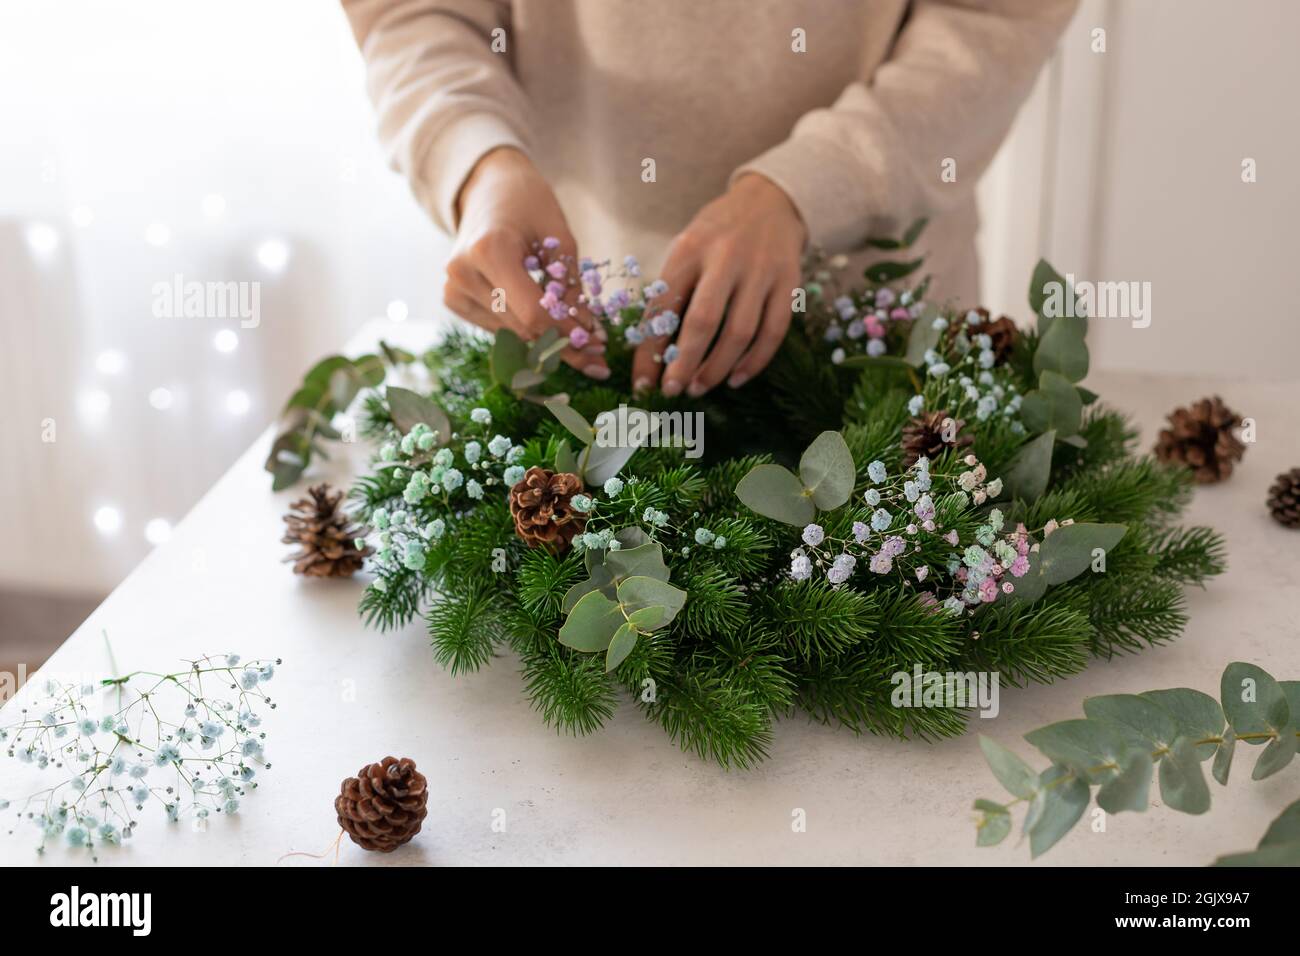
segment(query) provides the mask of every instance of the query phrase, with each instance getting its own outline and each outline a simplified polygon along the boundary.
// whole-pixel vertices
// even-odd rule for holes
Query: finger
[[[699,281],[691,291],[680,331],[676,340],[679,356],[664,369],[662,391],[665,396],[675,396],[692,380],[720,325],[734,286],[734,272],[729,265],[718,264],[706,267]]]
[[[554,328],[562,337],[568,337],[573,329],[581,324],[572,316],[559,320],[553,318],[539,303],[543,293],[523,266],[523,244],[500,243],[487,246],[482,250],[486,258],[487,282],[503,290],[507,313],[512,319],[511,328],[525,340],[536,339],[549,328]],[[603,380],[608,378],[610,373],[601,347],[590,350],[566,349],[562,355],[563,361],[591,377]],[[593,335],[594,345],[600,346],[599,338]]]
[[[592,378],[603,380],[609,377],[610,373],[604,359],[604,345],[594,341],[584,349],[566,348],[560,355],[562,361]],[[511,328],[515,320],[507,313],[497,313],[483,307],[476,301],[465,300],[457,304],[461,306],[452,310],[480,328],[494,333],[504,328]]]
[[[658,384],[663,363],[655,358],[666,348],[669,341],[668,337],[653,337],[643,341],[637,348],[634,354],[632,372],[633,389],[634,395],[647,392]]]
[[[699,397],[723,381],[753,341],[760,326],[768,289],[760,277],[741,286],[731,299],[721,331],[687,389],[687,394],[692,397]]]
[[[766,367],[780,347],[792,320],[791,305],[791,294],[800,281],[800,274],[796,269],[782,275],[770,292],[764,310],[762,323],[752,344],[737,363],[727,382],[730,388],[738,388],[757,375]]]

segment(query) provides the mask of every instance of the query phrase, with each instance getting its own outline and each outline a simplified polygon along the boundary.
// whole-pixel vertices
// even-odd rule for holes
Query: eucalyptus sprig
[[[363,390],[380,386],[386,377],[386,369],[415,362],[413,354],[381,342],[381,353],[363,355],[354,359],[339,355],[330,356],[320,361],[307,372],[301,385],[289,398],[282,413],[278,432],[264,465],[265,470],[273,474],[273,490],[278,491],[289,487],[299,480],[316,454],[327,457],[321,440],[340,441],[346,437],[335,427],[335,418],[346,411]]]
[[[257,787],[257,772],[270,769],[258,708],[276,706],[264,689],[280,660],[241,662],[237,655],[208,655],[189,662],[188,669],[167,673],[139,671],[89,684],[46,682],[44,697],[20,709],[20,720],[0,729],[7,756],[58,773],[61,779],[17,802],[0,798],[0,811],[16,809],[17,823],[33,824],[40,834],[38,853],[52,840],[62,838],[70,847],[90,850],[131,838],[138,824],[137,812],[156,804],[173,824],[188,815],[201,828],[212,813],[236,814],[242,796]]]
[[[1278,681],[1254,664],[1234,662],[1225,669],[1220,684],[1220,701],[1195,689],[1178,688],[1092,697],[1084,701],[1085,718],[1059,722],[1027,733],[1024,738],[1053,762],[1047,769],[1037,773],[1017,755],[991,738],[981,736],[981,747],[993,773],[1014,798],[1006,803],[978,799],[977,846],[998,845],[1012,831],[1011,808],[1022,801],[1028,805],[1023,827],[1035,859],[1061,839],[1083,817],[1095,785],[1097,806],[1107,813],[1147,810],[1152,777],[1157,775],[1163,804],[1182,813],[1201,814],[1210,809],[1211,794],[1200,765],[1213,757],[1211,775],[1221,786],[1227,783],[1237,741],[1262,748],[1251,775],[1260,781],[1287,767],[1295,757],[1300,736],[1300,681]],[[1293,805],[1265,837],[1268,861],[1300,865],[1300,830]]]

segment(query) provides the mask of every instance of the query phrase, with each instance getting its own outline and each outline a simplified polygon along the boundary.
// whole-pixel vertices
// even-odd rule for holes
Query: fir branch
[[[763,701],[745,687],[727,682],[716,673],[691,670],[675,673],[672,678],[659,681],[653,701],[640,703],[650,718],[658,722],[683,751],[694,753],[702,759],[714,761],[725,768],[747,769],[766,757],[771,740],[771,717]]]
[[[1203,585],[1208,578],[1222,574],[1227,568],[1226,544],[1222,535],[1208,527],[1195,526],[1186,528],[1174,527],[1164,529],[1157,534],[1150,545],[1159,558],[1154,571],[1161,576],[1185,585]]]
[[[405,626],[414,618],[427,594],[427,586],[413,573],[403,569],[401,572],[378,579],[365,589],[360,600],[358,610],[366,625],[384,631],[394,630]]]
[[[1086,609],[1086,603],[1073,594],[1050,592],[1047,597],[1035,603],[1001,600],[975,615],[972,624],[977,634],[965,644],[957,669],[997,672],[1002,680],[1013,686],[1022,687],[1034,682],[1047,683],[1079,673],[1086,667],[1092,645],[1093,626]]]
[[[441,593],[425,615],[437,662],[444,667],[449,667],[453,676],[477,670],[490,661],[496,644],[504,640],[506,633],[500,609],[500,596],[494,589],[484,588],[472,582],[462,590]]]
[[[803,662],[825,662],[835,658],[857,643],[870,639],[876,634],[880,616],[875,597],[850,589],[837,589],[822,581],[807,583],[785,581],[758,599],[763,617]]]
[[[598,729],[614,714],[616,702],[613,689],[604,669],[604,655],[579,654],[568,650],[556,642],[522,656],[522,669],[529,700],[548,725],[560,732],[576,735],[585,735]]]

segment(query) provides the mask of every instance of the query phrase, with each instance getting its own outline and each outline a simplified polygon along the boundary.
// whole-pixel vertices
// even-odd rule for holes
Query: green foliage
[[[1038,541],[1047,522],[1073,521],[1044,540],[1033,571],[1044,586],[1036,600],[997,600],[960,617],[925,606],[916,585],[859,565],[845,586],[789,580],[789,561],[803,525],[814,519],[839,540],[872,514],[863,502],[869,461],[899,475],[909,399],[936,387],[918,380],[916,356],[941,344],[928,315],[889,332],[903,360],[833,365],[821,341],[794,328],[766,372],[741,389],[717,389],[705,399],[637,396],[646,411],[703,412],[707,437],[702,459],[687,459],[675,448],[605,449],[584,464],[598,415],[630,404],[631,350],[618,341],[609,348],[611,379],[600,386],[556,361],[555,343],[496,342],[474,332],[454,332],[422,357],[384,353],[387,363],[422,362],[432,374],[429,395],[372,387],[361,396],[365,435],[393,443],[418,419],[440,434],[467,433],[473,408],[490,412],[490,429],[523,447],[515,465],[586,472],[603,523],[638,534],[615,553],[599,548],[556,555],[520,541],[500,483],[479,499],[403,501],[411,471],[379,460],[351,489],[361,522],[403,508],[414,527],[446,523],[409,567],[387,570],[362,596],[361,613],[372,626],[393,630],[423,615],[437,660],[457,674],[483,667],[507,644],[518,657],[531,704],[558,733],[586,734],[604,725],[625,695],[687,751],[728,767],[749,768],[768,752],[774,719],[797,712],[861,733],[934,739],[963,733],[968,715],[961,708],[897,706],[895,676],[919,666],[934,672],[995,672],[1012,685],[1051,682],[1080,672],[1091,657],[1131,652],[1175,638],[1186,622],[1182,587],[1202,583],[1224,569],[1223,541],[1214,531],[1173,524],[1192,491],[1187,474],[1132,455],[1136,432],[1121,414],[1105,408],[1077,382],[1087,363],[1078,328],[1055,319],[1020,337],[1007,367],[994,370],[1026,394],[1027,423],[1057,430],[1045,436],[1005,416],[963,416],[988,475],[1006,478],[1000,508],[1011,526],[1022,520]],[[1045,821],[1030,844],[1040,850],[1067,828],[1078,808],[1079,783],[1050,767],[1034,783],[1055,792],[1032,811]],[[989,514],[959,494],[935,494],[936,523],[970,541]],[[1135,809],[1145,774],[1161,771],[1126,753],[1117,765],[1105,805]],[[917,535],[917,559],[941,569],[953,550],[937,535]],[[988,801],[981,843],[1010,830],[1006,809]],[[960,454],[946,453],[930,464],[936,473],[961,471]],[[599,479],[616,472],[626,485],[618,494],[601,496]],[[647,508],[669,517],[661,527],[644,520]],[[1195,782],[1188,777],[1185,801],[1195,806]],[[1104,569],[1093,567],[1096,548],[1104,551]],[[1286,756],[1275,748],[1266,767]]]
[[[1052,724],[1027,733],[1024,738],[1053,763],[1038,776],[1018,756],[986,737],[980,741],[993,773],[1014,798],[1006,804],[978,799],[977,845],[996,845],[1010,832],[1010,808],[1020,802],[1028,803],[1025,825],[1034,858],[1049,850],[1081,818],[1095,786],[1098,806],[1109,813],[1146,811],[1153,778],[1158,780],[1161,802],[1170,809],[1194,815],[1209,811],[1212,797],[1201,765],[1213,756],[1212,777],[1225,786],[1236,742],[1262,748],[1251,776],[1258,781],[1285,769],[1294,759],[1300,732],[1300,681],[1279,682],[1255,664],[1231,663],[1222,674],[1219,701],[1197,690],[1181,688],[1095,697],[1084,700],[1085,717]],[[1288,807],[1269,829],[1255,853],[1219,859],[1218,865],[1300,864],[1300,803]]]

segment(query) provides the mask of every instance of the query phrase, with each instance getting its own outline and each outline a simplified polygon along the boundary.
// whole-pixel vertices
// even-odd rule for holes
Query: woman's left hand
[[[662,375],[662,393],[672,397],[683,391],[696,398],[725,380],[734,389],[758,374],[775,355],[791,322],[792,292],[801,282],[801,256],[808,232],[787,194],[767,178],[751,173],[739,177],[724,195],[705,206],[673,241],[661,275],[669,290],[651,304],[651,312],[686,307],[675,342],[679,353],[665,368],[653,359],[668,344],[665,338],[648,339],[637,349],[633,371],[634,391],[652,388]]]

